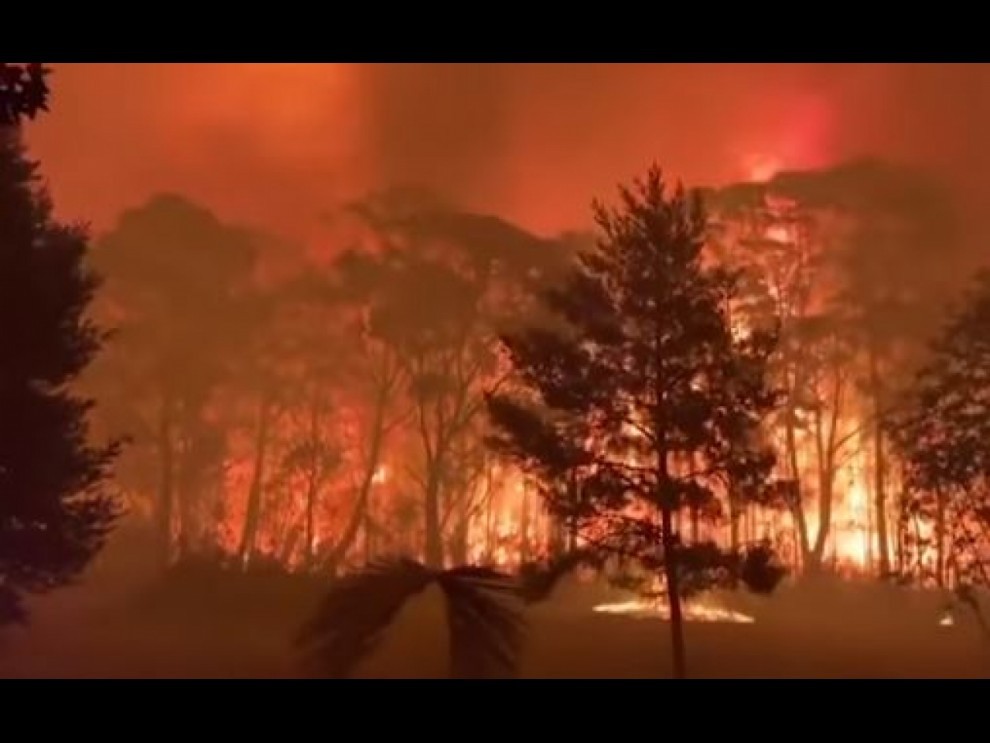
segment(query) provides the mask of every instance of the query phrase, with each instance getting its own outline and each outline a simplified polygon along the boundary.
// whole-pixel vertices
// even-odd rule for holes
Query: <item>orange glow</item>
[[[764,182],[768,181],[781,170],[781,164],[779,160],[773,156],[763,155],[754,155],[747,158],[744,165],[749,180],[756,182]]]
[[[752,624],[755,620],[751,616],[719,606],[710,599],[706,601],[687,601],[682,606],[682,613],[685,621],[692,622],[733,623]],[[645,600],[629,600],[631,601],[597,605],[593,610],[598,613],[622,615],[648,619],[653,618],[669,619],[669,608],[665,602]]]
[[[344,201],[376,187],[417,182],[448,193],[469,207],[498,214],[544,234],[588,225],[590,201],[655,160],[691,185],[717,184],[743,178],[762,182],[785,170],[820,166],[866,152],[932,164],[967,185],[987,158],[964,144],[985,128],[987,107],[972,99],[937,107],[949,73],[925,66],[709,65],[564,65],[58,64],[54,68],[52,113],[29,126],[29,139],[62,214],[105,228],[124,209],[162,191],[177,191],[209,206],[224,220],[260,227],[298,240],[309,254],[324,257],[349,244],[350,235],[325,217]],[[507,565],[519,559],[521,542],[532,556],[547,548],[549,523],[515,471],[500,471],[491,488],[469,493],[468,557]],[[836,478],[835,508],[825,558],[857,570],[868,570],[875,548],[869,447],[858,442]],[[414,538],[394,535],[389,518],[420,518],[414,480],[406,473],[411,443],[396,437],[373,472],[372,516],[385,525],[374,549],[420,549]],[[334,543],[349,518],[361,472],[362,415],[349,412],[340,437],[346,460],[321,493],[315,543]],[[292,479],[272,489],[263,506],[272,515],[259,539],[259,550],[297,564],[299,549],[290,547],[302,518],[303,484]],[[232,441],[223,495],[224,516],[216,538],[223,550],[238,550],[253,473],[250,439]],[[794,525],[789,515],[752,509],[747,515],[748,535],[794,546]],[[990,96],[990,67],[956,67],[974,96]],[[815,483],[813,441],[804,436],[800,463],[805,481]],[[819,526],[812,486],[805,512],[812,541]],[[852,405],[840,423],[844,433],[862,425],[864,416]],[[795,241],[791,229],[773,224],[764,235],[783,244]],[[986,187],[981,184],[966,195],[976,204],[985,201]],[[717,524],[712,531],[727,542],[727,528]],[[358,560],[365,546],[357,543],[351,555]]]
[[[987,124],[971,113],[990,110],[976,101],[944,101],[947,77],[970,79],[971,95],[986,95],[986,66],[712,64],[620,65],[84,64],[54,65],[52,114],[31,125],[30,138],[64,214],[106,226],[120,210],[163,190],[183,192],[203,201],[228,221],[246,221],[293,236],[316,230],[320,212],[377,184],[418,181],[439,188],[480,209],[497,212],[544,233],[588,224],[588,203],[655,160],[690,184],[717,184],[745,177],[767,177],[779,168],[813,167],[870,152],[881,156],[927,162],[972,180],[973,153],[964,152],[964,125],[979,133]],[[751,154],[773,154],[777,163],[749,163]],[[389,159],[392,150],[401,153],[401,163]]]

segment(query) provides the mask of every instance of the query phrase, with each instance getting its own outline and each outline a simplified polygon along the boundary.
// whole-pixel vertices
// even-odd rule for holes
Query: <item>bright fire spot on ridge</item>
[[[779,159],[773,156],[761,154],[747,156],[744,167],[750,180],[754,182],[761,183],[771,180],[781,169],[782,165]]]

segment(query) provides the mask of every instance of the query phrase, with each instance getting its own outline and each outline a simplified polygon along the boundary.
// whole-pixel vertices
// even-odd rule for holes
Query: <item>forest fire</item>
[[[214,512],[223,515],[208,537],[226,554],[255,554],[299,569],[331,555],[337,564],[356,564],[374,555],[422,551],[423,543],[414,526],[425,518],[424,503],[415,493],[427,487],[435,436],[445,434],[443,417],[435,418],[435,432],[421,427],[434,401],[386,388],[367,387],[368,379],[354,378],[320,387],[304,380],[298,403],[288,400],[273,408],[265,425],[266,450],[258,460],[258,429],[245,428],[230,434],[222,486],[215,491]],[[705,515],[698,532],[726,547],[735,540],[771,542],[788,565],[799,571],[810,559],[844,573],[869,573],[878,570],[879,541],[874,486],[878,480],[871,458],[868,403],[856,387],[857,364],[830,367],[826,341],[820,358],[789,350],[786,364],[807,366],[807,387],[789,392],[807,398],[770,422],[767,431],[779,454],[775,477],[799,483],[800,506],[789,500],[763,505],[748,504],[732,518],[723,493],[722,513]],[[764,196],[755,209],[738,213],[716,201],[715,212],[731,229],[718,232],[713,257],[730,250],[734,262],[759,275],[774,318],[788,333],[820,313],[834,282],[834,267],[822,259],[826,238],[795,200]],[[551,552],[556,528],[537,495],[512,464],[465,451],[475,459],[462,474],[467,477],[442,498],[438,515],[450,559],[509,568]],[[356,342],[366,344],[367,362],[392,364],[393,385],[412,373],[398,356],[356,326]],[[372,398],[385,391],[396,422],[384,428]],[[489,371],[464,380],[464,392],[475,396],[494,380]],[[320,313],[290,316],[316,341]],[[898,514],[893,498],[884,515],[887,536],[896,533]],[[443,405],[469,405],[475,418],[478,403],[451,398],[438,401]],[[738,318],[744,325],[766,321],[741,308]],[[304,355],[287,377],[305,372]],[[896,486],[894,471],[886,472],[886,487]],[[259,504],[250,504],[259,487],[266,491]],[[448,468],[462,455],[450,448]],[[490,335],[477,338],[478,349],[491,341]],[[753,182],[742,187],[770,188]],[[894,551],[890,536],[884,550]],[[457,414],[452,407],[439,415]]]
[[[555,664],[527,641],[541,636],[568,676],[625,653],[621,674],[737,675],[725,660],[735,652],[744,675],[792,674],[807,652],[826,672],[888,669],[908,657],[927,673],[953,651],[957,671],[975,668],[974,638],[990,639],[984,608],[990,579],[990,275],[965,248],[985,239],[962,215],[981,199],[966,156],[963,198],[921,163],[962,138],[936,135],[925,157],[841,159],[840,152],[870,153],[850,136],[849,108],[825,80],[838,74],[862,92],[894,73],[780,68],[685,66],[424,65],[48,66],[0,62],[0,405],[8,425],[0,437],[0,626],[32,618],[40,595],[73,583],[48,630],[75,637],[84,615],[116,644],[136,626],[171,658],[180,647],[232,641],[230,657],[270,671],[286,663],[252,663],[266,652],[284,662],[290,626],[299,672],[337,678],[369,672],[393,625],[407,624],[406,643],[440,661],[442,641],[451,678],[513,677]],[[971,72],[912,69],[960,102],[937,109],[962,111],[983,86]],[[603,179],[639,160],[646,168],[608,195]],[[626,620],[661,620],[670,639],[660,655],[655,626]],[[855,662],[839,670],[831,657],[841,644]],[[28,665],[48,665],[27,641]],[[931,132],[973,134],[970,123]],[[693,647],[700,631],[717,651]]]

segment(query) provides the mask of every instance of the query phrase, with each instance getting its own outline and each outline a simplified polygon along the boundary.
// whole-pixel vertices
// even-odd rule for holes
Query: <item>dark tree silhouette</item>
[[[103,484],[119,448],[115,445],[95,447],[88,443],[88,415],[92,402],[76,395],[70,387],[100,349],[105,334],[85,316],[99,280],[84,264],[88,239],[83,229],[60,224],[53,219],[51,202],[38,181],[37,165],[26,159],[17,127],[0,125],[0,408],[4,414],[0,433],[0,622],[23,617],[22,599],[26,593],[45,591],[72,580],[97,552],[116,515],[115,500]],[[28,85],[27,102],[11,103],[8,95],[22,95],[6,79],[0,111],[30,114],[41,105]]]
[[[15,126],[25,118],[33,120],[39,111],[46,111],[49,91],[46,78],[49,72],[41,63],[20,64],[0,63],[0,127]]]
[[[990,375],[990,273],[980,274],[972,292],[933,346],[932,358],[919,372],[901,405],[887,424],[897,451],[904,458],[907,490],[901,516],[908,521],[905,532],[913,576],[945,586],[951,571],[955,583],[990,585],[985,556],[990,538]]]
[[[765,383],[767,360],[773,348],[773,335],[762,332],[735,333],[727,313],[736,292],[736,276],[702,264],[707,221],[700,202],[680,189],[669,195],[656,167],[633,188],[620,188],[621,207],[615,210],[596,204],[595,214],[602,236],[595,248],[580,253],[576,269],[563,288],[547,291],[544,299],[559,322],[506,336],[503,343],[521,382],[522,392],[491,396],[488,409],[500,434],[495,443],[536,478],[551,509],[573,522],[586,544],[600,553],[629,558],[662,577],[670,610],[675,677],[687,675],[680,596],[720,581],[750,577],[741,560],[720,550],[714,543],[684,539],[674,523],[682,509],[718,513],[718,495],[730,483],[739,498],[760,496],[764,490],[775,458],[760,444],[759,420],[774,408],[777,396]],[[575,489],[558,486],[577,471],[581,484]]]

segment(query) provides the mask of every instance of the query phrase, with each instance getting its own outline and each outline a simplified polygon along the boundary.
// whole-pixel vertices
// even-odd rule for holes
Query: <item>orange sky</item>
[[[280,65],[83,64],[54,66],[52,113],[30,127],[29,138],[50,182],[60,213],[106,227],[120,210],[163,190],[179,191],[204,202],[223,216],[310,240],[318,233],[319,214],[372,186],[399,182],[431,185],[476,208],[499,212],[543,233],[583,224],[591,197],[609,195],[616,181],[638,174],[653,160],[695,185],[716,183],[778,168],[816,166],[867,153],[927,165],[960,189],[970,214],[979,218],[990,195],[990,160],[983,142],[990,120],[990,67],[894,65]]]

